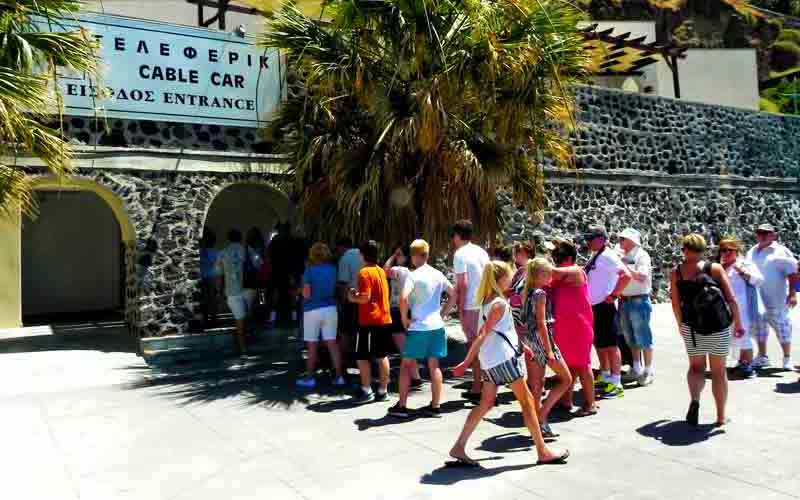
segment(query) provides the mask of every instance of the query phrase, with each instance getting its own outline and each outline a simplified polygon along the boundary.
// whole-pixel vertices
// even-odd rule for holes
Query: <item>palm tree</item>
[[[587,60],[577,24],[583,17],[565,1],[549,0],[334,0],[324,3],[320,18],[306,16],[294,3],[283,3],[269,19],[259,44],[283,51],[291,69],[288,99],[266,131],[290,159],[291,191],[306,219],[317,221],[314,229],[321,238],[342,234],[388,242],[423,235],[439,245],[445,241],[449,224],[457,218],[472,217],[483,236],[494,235],[502,223],[496,191],[508,189],[517,205],[534,212],[544,207],[543,161],[569,165],[571,156],[565,132],[574,125],[572,84],[584,79]]]
[[[97,67],[95,58],[96,42],[85,30],[61,30],[60,20],[75,15],[82,3],[77,0],[0,0],[0,212],[6,215],[16,214],[19,207],[27,214],[34,214],[36,206],[29,179],[23,170],[14,165],[13,158],[20,154],[31,154],[39,157],[52,175],[61,176],[70,171],[70,150],[61,133],[60,95],[55,84],[57,68],[66,68],[79,72],[95,72]]]

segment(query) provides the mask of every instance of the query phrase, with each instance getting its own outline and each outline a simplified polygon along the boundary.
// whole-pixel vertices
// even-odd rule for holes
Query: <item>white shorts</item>
[[[242,290],[242,295],[228,296],[226,300],[228,306],[235,320],[240,321],[246,319],[252,309],[252,305],[255,297],[255,291],[251,289]]]
[[[331,341],[336,340],[338,325],[338,316],[336,306],[330,306],[304,312],[303,321],[303,337],[305,342],[318,342],[321,336],[322,341]]]

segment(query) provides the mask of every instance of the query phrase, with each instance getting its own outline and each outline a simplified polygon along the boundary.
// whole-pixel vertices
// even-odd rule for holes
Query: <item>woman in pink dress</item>
[[[556,267],[553,273],[551,288],[554,316],[554,339],[574,379],[580,380],[584,397],[584,405],[574,416],[588,416],[597,413],[595,401],[591,363],[591,350],[593,342],[593,314],[589,298],[587,277],[583,269],[575,264],[577,256],[577,250],[574,244],[561,240],[555,240],[551,254]],[[571,410],[573,406],[573,391],[571,386],[560,403]]]

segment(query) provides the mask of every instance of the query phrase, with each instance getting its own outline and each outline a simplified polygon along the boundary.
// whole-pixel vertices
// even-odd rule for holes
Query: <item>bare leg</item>
[[[410,384],[410,375],[414,360],[403,358],[401,362],[399,377],[399,402],[402,407],[406,407]]]
[[[609,365],[608,365],[611,372],[612,376],[619,376],[621,373],[621,353],[618,347],[615,346],[604,350],[607,351],[606,355]]]
[[[767,356],[767,340],[766,338],[763,340],[759,340],[757,341],[758,351],[758,355],[761,356]]]
[[[362,388],[371,388],[372,381],[371,378],[371,364],[369,360],[357,360],[357,364],[359,371],[360,380]]]
[[[600,368],[601,372],[604,371],[610,371],[610,363],[608,357],[607,349],[596,349],[597,354],[599,361]]]
[[[439,359],[435,358],[429,358],[427,361],[430,375],[431,383],[432,400],[431,405],[434,408],[438,408],[441,400],[441,395],[443,391],[443,377],[439,363]]]
[[[325,341],[326,346],[330,354],[334,367],[335,372],[338,378],[339,377],[343,376],[342,359],[338,344],[335,340]]]
[[[584,397],[584,404],[583,408],[589,410],[596,410],[595,395],[593,385],[593,376],[591,368],[588,366],[577,371],[577,375],[580,380],[582,388],[582,392]]]
[[[554,453],[549,449],[544,440],[536,414],[532,398],[524,378],[517,380],[510,385],[510,387],[521,406],[524,421],[533,439],[538,455],[538,459],[544,461],[554,459],[563,452]]]
[[[456,442],[449,452],[450,456],[457,459],[471,460],[465,450],[466,445],[471,435],[485,415],[493,408],[497,392],[497,386],[490,383],[485,383],[482,388],[480,404],[470,411],[460,434]]]
[[[241,355],[247,355],[246,338],[246,320],[236,320],[236,329],[235,334],[237,341],[238,348]]]
[[[481,378],[481,372],[480,363],[476,356],[476,360],[472,363],[471,367],[473,374],[473,382],[470,391],[474,393],[481,392],[482,383]]]
[[[728,393],[728,382],[726,366],[726,356],[716,356],[710,355],[709,360],[712,382],[712,390],[715,401],[717,412],[717,423],[724,424],[726,419],[726,405]]]
[[[787,342],[781,344],[784,356],[787,357],[791,356],[791,342]]]
[[[528,384],[537,418],[541,419],[541,402],[545,376],[545,367],[538,364],[538,363],[533,362],[528,365]]]
[[[313,377],[317,362],[318,356],[318,342],[307,342],[308,356],[306,360],[306,370],[309,377]]]
[[[753,360],[753,350],[751,349],[744,349],[740,350],[740,362],[748,364],[751,364]]]
[[[690,366],[687,374],[687,378],[691,400],[696,401],[700,401],[700,396],[705,385],[706,356],[691,356],[689,359]]]
[[[579,379],[579,375],[580,371],[574,368],[570,368],[571,379],[567,389],[558,403],[569,410],[571,410],[574,405],[573,397],[574,391],[574,385],[575,381]]]
[[[653,359],[653,349],[651,348],[645,348],[643,351],[644,363],[645,367],[652,367]]]
[[[385,392],[388,390],[388,386],[390,379],[390,366],[389,362],[388,357],[384,357],[377,360],[379,375],[380,392]]]
[[[406,334],[393,334],[393,340],[401,356],[403,355],[406,338]],[[414,380],[420,380],[421,378],[418,364],[416,360],[408,360],[412,362],[411,368],[412,370],[412,374],[411,378]]]
[[[643,350],[640,348],[631,346],[630,349],[631,349],[632,359],[633,363],[639,364],[641,368],[641,364],[642,354]],[[633,368],[633,365],[630,367]]]
[[[555,373],[557,377],[556,385],[551,389],[541,406],[539,415],[542,422],[547,422],[551,411],[555,405],[573,385],[573,380],[569,370],[563,360],[553,360],[547,364]]]

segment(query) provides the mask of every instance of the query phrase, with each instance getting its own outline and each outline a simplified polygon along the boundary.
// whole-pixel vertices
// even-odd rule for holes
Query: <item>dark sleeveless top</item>
[[[694,308],[695,299],[698,294],[703,288],[703,280],[707,278],[713,279],[711,272],[712,261],[704,263],[703,267],[692,280],[684,280],[681,271],[681,265],[676,266],[676,271],[678,275],[677,286],[681,304],[682,319],[684,324],[691,325],[696,324],[696,312]]]

